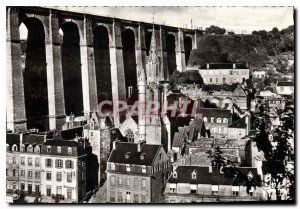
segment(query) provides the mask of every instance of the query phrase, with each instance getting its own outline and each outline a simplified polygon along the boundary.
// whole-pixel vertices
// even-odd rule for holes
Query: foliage
[[[214,34],[221,34],[221,35],[226,33],[226,29],[218,27],[218,26],[211,25],[211,26],[205,29],[205,33]]]
[[[175,88],[177,84],[193,84],[202,85],[203,83],[203,79],[199,73],[199,71],[195,70],[191,70],[183,72],[176,71],[171,75],[170,80],[170,85],[173,90]]]

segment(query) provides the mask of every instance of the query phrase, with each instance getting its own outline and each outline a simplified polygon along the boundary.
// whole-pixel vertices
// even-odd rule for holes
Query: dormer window
[[[17,152],[18,150],[18,148],[16,144],[15,143],[12,147],[12,151]]]
[[[25,145],[23,143],[21,146],[21,152],[25,152]]]
[[[175,170],[173,173],[173,178],[177,178],[177,172]]]
[[[47,146],[47,153],[51,153],[51,146]]]
[[[211,117],[211,123],[214,123],[214,117]]]
[[[146,166],[144,164],[142,167],[142,173],[146,173]]]
[[[142,153],[140,157],[141,160],[144,160],[145,159],[145,155],[147,154],[143,153]]]
[[[6,151],[9,151],[9,144],[6,144]]]
[[[203,121],[206,122],[207,122],[207,117],[203,117]]]
[[[247,176],[249,181],[251,181],[253,179],[253,175],[251,171],[250,170]]]
[[[131,165],[127,164],[126,167],[126,171],[129,172],[131,171]]]
[[[115,170],[115,164],[113,163],[111,163],[111,170]]]
[[[38,144],[36,147],[35,145],[34,152],[36,153],[40,153],[40,148]]]
[[[27,148],[27,152],[33,153],[31,152],[33,152],[33,148],[32,145],[29,145]]]
[[[226,118],[224,118],[223,121],[223,123],[228,123],[228,119]]]
[[[130,152],[128,152],[125,154],[125,158],[128,159],[130,158]]]
[[[57,148],[57,153],[60,154],[61,154],[61,147],[59,145]]]
[[[221,123],[221,118],[218,118],[217,121],[217,123]]]
[[[192,179],[197,179],[197,174],[195,170],[192,172]]]
[[[68,155],[72,155],[72,147],[68,147]]]

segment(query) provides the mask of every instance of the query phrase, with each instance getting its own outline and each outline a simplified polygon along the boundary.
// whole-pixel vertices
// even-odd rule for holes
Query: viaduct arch
[[[42,125],[45,130],[59,129],[65,122],[65,115],[71,113],[88,115],[97,108],[98,102],[108,99],[116,103],[126,100],[126,93],[128,85],[136,85],[138,72],[145,68],[147,55],[149,48],[149,38],[154,27],[159,45],[159,51],[164,71],[164,76],[167,81],[173,70],[184,71],[186,66],[186,50],[189,51],[191,47],[186,49],[185,38],[189,37],[192,42],[192,50],[196,47],[196,42],[201,35],[201,31],[173,27],[120,19],[65,11],[39,7],[7,7],[7,120],[7,129],[17,132],[38,126],[31,123],[31,119],[37,116],[46,118]],[[30,109],[29,101],[34,103],[34,99],[29,97],[35,88],[27,86],[31,80],[30,75],[34,75],[35,66],[34,57],[30,58],[30,43],[38,43],[40,52],[38,56],[40,56],[39,74],[41,78],[38,85],[41,93],[38,98],[42,100],[41,111],[34,111]],[[20,37],[19,26],[23,21],[28,29],[28,44],[26,54],[22,54],[22,41]],[[114,115],[114,123],[118,127],[120,120],[118,115]],[[36,28],[30,26],[32,20]],[[29,59],[23,63],[24,56]],[[70,57],[70,53],[75,56]]]

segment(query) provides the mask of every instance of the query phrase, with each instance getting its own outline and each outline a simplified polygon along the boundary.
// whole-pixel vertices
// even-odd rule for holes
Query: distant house
[[[276,90],[277,94],[282,95],[292,95],[294,92],[294,82],[292,81],[278,81],[276,85]]]
[[[242,83],[247,79],[249,78],[249,69],[246,64],[242,63],[209,63],[200,67],[199,72],[202,77],[205,84],[212,84],[217,85],[228,84],[230,85],[236,83]]]
[[[239,119],[235,121],[231,124],[228,127],[228,135],[227,135],[229,139],[235,139],[239,140],[244,137],[248,135],[250,130],[250,117],[247,113],[246,115]]]
[[[107,201],[111,203],[158,203],[163,201],[163,192],[168,178],[171,172],[172,168],[171,162],[162,145],[147,144],[143,142],[135,143],[115,142],[113,144],[113,148],[107,163]]]
[[[261,79],[265,77],[266,76],[266,72],[262,70],[255,70],[257,71],[253,71],[253,73],[252,73],[254,77],[254,78]]]
[[[164,194],[166,203],[181,203],[204,202],[219,202],[250,201],[257,201],[261,200],[262,196],[262,189],[259,187],[252,187],[248,193],[244,182],[237,184],[231,179],[224,176],[223,172],[225,168],[221,169],[209,167],[195,166],[178,166],[173,172],[167,183]],[[254,178],[256,179],[260,179],[256,168],[245,167],[241,168],[240,166],[239,170],[250,179]]]

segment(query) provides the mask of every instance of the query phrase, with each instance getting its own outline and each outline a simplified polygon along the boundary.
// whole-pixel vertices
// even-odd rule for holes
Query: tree
[[[265,161],[267,172],[271,174],[272,180],[276,193],[276,199],[281,201],[280,192],[283,182],[290,179],[293,181],[293,176],[286,166],[288,161],[294,161],[294,152],[293,148],[294,132],[294,112],[292,106],[286,106],[280,113],[280,119],[283,123],[274,130],[272,143],[269,139],[270,129],[271,124],[270,123],[269,109],[265,105],[261,105],[261,113],[255,120],[256,132],[252,139],[252,140],[256,142],[258,150],[262,151],[264,153]],[[293,182],[292,185],[290,188],[290,193],[293,195]]]
[[[212,159],[211,160],[212,167],[221,168],[225,166],[226,164],[226,159],[222,156],[223,152],[221,151],[219,146],[217,146],[214,151],[213,153],[210,149],[208,152],[208,157]]]
[[[218,26],[211,25],[211,26],[205,29],[205,33],[215,34],[219,34],[222,35],[226,33],[226,29],[218,27]]]

